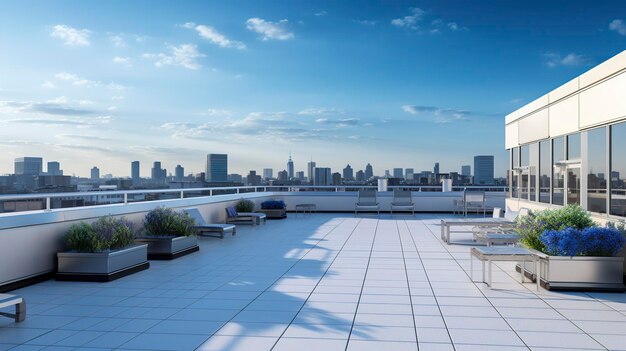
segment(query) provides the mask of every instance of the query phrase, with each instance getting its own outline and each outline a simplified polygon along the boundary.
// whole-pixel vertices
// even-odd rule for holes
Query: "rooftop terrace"
[[[492,289],[469,280],[469,245],[446,245],[439,240],[439,219],[447,215],[390,216],[353,218],[350,214],[320,214],[271,222],[258,228],[240,227],[237,236],[223,239],[201,238],[199,252],[171,261],[151,261],[151,269],[108,283],[85,283],[48,281],[15,291],[24,296],[28,304],[26,321],[17,325],[7,318],[0,319],[0,350],[61,350],[80,349],[157,350],[361,350],[517,350],[626,349],[626,298],[625,294],[536,292],[533,283],[521,284],[512,264],[496,264]]]

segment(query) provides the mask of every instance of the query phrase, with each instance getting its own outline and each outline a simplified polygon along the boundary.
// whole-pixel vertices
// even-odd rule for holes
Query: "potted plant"
[[[148,245],[148,258],[156,260],[170,260],[199,250],[197,243],[197,239],[194,219],[187,214],[174,211],[170,208],[162,207],[157,207],[146,214],[143,223],[144,227],[142,236],[137,238],[136,242]]]
[[[541,283],[545,288],[553,290],[623,290],[623,267],[624,257],[615,257],[622,249],[626,241],[622,232],[613,227],[599,227],[592,219],[590,215],[579,206],[571,205],[555,210],[546,210],[530,214],[519,219],[516,227],[520,237],[520,241],[527,247],[541,256]],[[524,273],[533,279],[537,278],[532,264],[526,264],[524,268],[518,265],[517,270],[524,269]]]
[[[110,281],[149,268],[147,260],[147,245],[138,245],[133,242],[134,233],[132,225],[123,218],[119,219],[109,216],[105,216],[90,224],[81,222],[70,227],[65,236],[65,245],[66,251],[57,253],[58,270],[56,276],[56,280],[91,281]]]
[[[235,208],[237,212],[241,212],[245,213],[248,212],[252,212],[254,211],[255,203],[250,200],[244,199],[242,198],[236,203]]]
[[[268,200],[261,203],[261,208],[260,212],[265,213],[268,219],[282,219],[287,217],[286,206],[285,202],[282,200]]]

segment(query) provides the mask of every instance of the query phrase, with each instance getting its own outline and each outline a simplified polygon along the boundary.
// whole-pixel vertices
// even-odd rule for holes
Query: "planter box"
[[[200,250],[197,244],[197,236],[193,235],[191,236],[179,236],[181,237],[167,236],[156,237],[150,236],[141,237],[134,240],[138,243],[148,245],[148,259],[155,260],[171,260]]]
[[[263,209],[259,210],[259,212],[264,213],[267,217],[269,219],[283,219],[287,217],[287,214],[286,209]]]
[[[541,285],[545,288],[551,290],[601,291],[624,291],[623,276],[623,271],[624,257],[619,257],[555,256],[551,256],[540,254],[543,256],[540,262],[541,276]],[[525,275],[535,280],[536,276],[533,263],[527,262],[524,268]],[[516,267],[517,271],[521,271],[521,262]]]
[[[94,281],[105,282],[114,280],[139,271],[149,268],[149,264],[147,260],[148,245],[137,245],[125,249],[108,252],[98,253],[89,253],[63,252],[57,253],[58,267],[58,271],[56,275],[56,280],[83,281]]]

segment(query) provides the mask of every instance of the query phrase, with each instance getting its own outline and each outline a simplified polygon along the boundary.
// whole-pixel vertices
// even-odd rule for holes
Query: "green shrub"
[[[175,211],[170,208],[158,207],[147,213],[144,219],[144,228],[146,235],[155,236],[171,235],[176,236],[190,236],[196,234],[194,219],[185,213],[180,213]]]
[[[65,245],[67,250],[71,251],[92,253],[125,248],[133,245],[134,233],[132,229],[132,225],[124,219],[119,219],[109,216],[105,216],[90,224],[83,222],[72,225],[68,230],[65,236]]]
[[[254,202],[242,198],[242,199],[239,200],[235,206],[235,208],[237,212],[253,212],[254,210]]]
[[[546,252],[546,248],[540,239],[541,235],[546,231],[552,231],[550,230],[560,231],[566,228],[584,229],[584,228],[596,226],[588,212],[584,210],[578,205],[570,205],[554,210],[545,210],[537,212],[532,212],[526,216],[518,218],[516,226],[516,230],[520,236],[520,241],[528,247],[542,252]]]

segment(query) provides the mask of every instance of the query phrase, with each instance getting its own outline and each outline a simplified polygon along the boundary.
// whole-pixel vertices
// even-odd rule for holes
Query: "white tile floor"
[[[16,325],[8,318],[0,318],[0,350],[70,350],[74,349],[161,350],[294,350],[298,351],[369,350],[588,350],[626,349],[626,294],[536,292],[532,283],[521,284],[512,264],[499,264],[494,269],[494,289],[469,281],[469,246],[460,244],[446,245],[439,241],[439,215],[355,218],[341,214],[315,214],[311,216],[270,222],[256,229],[241,227],[236,237],[200,239],[201,251],[173,261],[152,261],[150,269],[110,283],[79,283],[48,281],[15,292],[24,296],[28,304],[27,321]],[[457,234],[459,241],[470,239]]]

